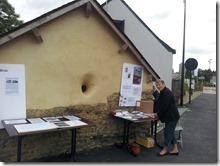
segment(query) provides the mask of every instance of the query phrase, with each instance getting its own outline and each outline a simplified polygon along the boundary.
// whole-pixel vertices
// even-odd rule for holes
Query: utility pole
[[[183,98],[184,84],[184,68],[185,54],[185,31],[186,17],[186,0],[182,1],[184,2],[184,21],[183,36],[183,48],[182,63],[181,78],[181,87],[180,102],[180,106],[183,106]]]
[[[209,59],[208,63],[209,61],[209,68],[211,71],[211,60],[213,59]]]
[[[209,82],[211,83],[212,76],[211,75],[211,59],[212,61],[211,57],[208,62],[209,62],[209,71],[210,69],[209,73],[210,71]]]

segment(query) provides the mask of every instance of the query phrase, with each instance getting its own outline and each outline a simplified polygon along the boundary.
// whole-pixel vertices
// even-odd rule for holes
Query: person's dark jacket
[[[157,113],[159,112],[158,101],[160,93],[159,94],[158,90],[155,90],[153,93],[154,98],[153,102],[154,100],[154,111],[152,112]]]
[[[178,120],[180,117],[177,106],[176,105],[174,96],[172,92],[166,86],[160,93],[160,95],[158,101],[159,112],[157,113],[160,121],[163,123],[166,122],[175,121],[173,120]]]

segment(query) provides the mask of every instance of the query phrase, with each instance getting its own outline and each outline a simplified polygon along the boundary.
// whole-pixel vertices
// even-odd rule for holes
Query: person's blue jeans
[[[177,124],[178,120],[174,120],[176,121],[166,122],[165,121],[164,136],[164,145],[168,147],[171,143],[172,145],[177,143],[177,140],[175,136],[175,128]]]

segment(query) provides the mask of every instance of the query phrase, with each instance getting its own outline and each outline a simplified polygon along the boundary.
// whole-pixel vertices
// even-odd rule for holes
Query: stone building
[[[128,63],[143,66],[144,70],[142,90],[142,99],[152,100],[152,80],[160,78],[124,33],[118,29],[114,22],[100,5],[94,0],[76,0],[51,11],[12,30],[0,36],[0,64],[25,64],[26,104],[26,114],[27,118],[64,115],[72,115],[79,116],[94,123],[77,131],[77,151],[110,145],[121,140],[123,132],[123,124],[109,116],[110,111],[116,109],[134,109],[131,107],[127,108],[118,106],[121,81],[122,67],[124,63]],[[69,151],[71,133],[67,131],[46,133],[27,136],[23,139],[22,150],[22,161],[27,161],[48,156],[55,156]],[[16,161],[17,145],[17,138],[9,137],[5,129],[0,129],[0,161],[5,162],[11,162]],[[135,132],[139,130],[148,130],[150,126],[150,122],[148,125],[136,125],[131,127],[131,138],[135,136]]]

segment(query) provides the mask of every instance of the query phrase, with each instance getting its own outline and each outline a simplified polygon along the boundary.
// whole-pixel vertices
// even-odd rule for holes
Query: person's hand
[[[155,118],[159,118],[158,117],[157,113],[152,113],[152,114]]]

